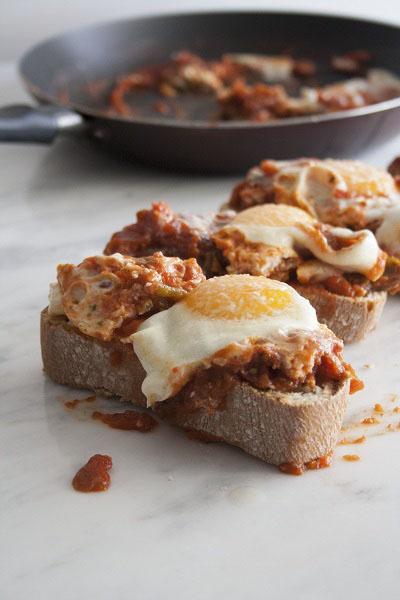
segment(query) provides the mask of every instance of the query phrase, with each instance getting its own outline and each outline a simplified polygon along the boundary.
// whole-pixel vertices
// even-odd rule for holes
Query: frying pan
[[[20,61],[20,72],[26,88],[42,106],[9,106],[0,110],[0,140],[50,143],[59,135],[85,135],[132,160],[169,168],[202,172],[241,172],[264,157],[280,159],[299,156],[338,157],[354,156],[360,151],[382,143],[397,134],[400,128],[400,98],[361,108],[323,115],[293,118],[263,124],[247,122],[225,122],[214,124],[205,122],[168,120],[159,116],[127,119],[109,114],[108,100],[110,91],[117,77],[146,64],[162,62],[173,52],[184,49],[197,53],[207,58],[215,58],[225,52],[244,52],[274,54],[291,51],[298,57],[307,57],[326,64],[332,54],[361,48],[372,51],[376,65],[400,75],[400,28],[391,25],[349,18],[308,14],[257,12],[219,12],[215,13],[193,13],[127,20],[88,27],[47,40],[31,49]]]

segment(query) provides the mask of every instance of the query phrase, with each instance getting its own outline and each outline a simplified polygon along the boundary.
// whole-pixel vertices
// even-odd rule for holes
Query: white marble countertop
[[[163,425],[149,435],[111,430],[80,411],[67,411],[62,404],[66,399],[86,396],[50,383],[42,373],[38,334],[39,312],[46,303],[47,287],[59,261],[75,261],[101,250],[110,232],[133,220],[134,211],[156,199],[166,199],[175,207],[198,211],[209,210],[225,200],[234,179],[181,176],[157,172],[119,162],[86,143],[62,141],[49,148],[24,145],[0,146],[0,203],[2,284],[0,294],[2,321],[0,341],[1,396],[0,593],[1,600],[38,599],[179,599],[337,599],[345,596],[355,599],[398,598],[400,567],[398,548],[400,536],[400,432],[376,436],[383,427],[369,428],[365,445],[338,447],[332,468],[291,478],[229,446],[192,443],[182,433]],[[365,382],[367,388],[350,402],[349,422],[370,414],[376,401],[392,409],[389,394],[400,393],[400,303],[393,299],[385,312],[381,326],[367,341],[346,350]],[[72,491],[70,478],[88,457],[98,452],[113,456],[112,486],[108,493],[85,495]],[[0,103],[25,99],[11,64],[0,67]],[[384,166],[399,150],[399,140],[364,158]],[[349,464],[340,458],[345,453],[359,453],[361,461]]]

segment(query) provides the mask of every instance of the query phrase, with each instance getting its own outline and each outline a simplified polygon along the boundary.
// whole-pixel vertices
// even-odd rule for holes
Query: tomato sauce
[[[72,485],[75,490],[84,493],[105,491],[109,488],[111,480],[109,472],[112,467],[112,458],[107,455],[96,454],[90,458],[88,462],[78,471],[72,481]]]
[[[347,454],[342,456],[342,459],[348,462],[355,462],[360,460],[360,456],[358,455]]]
[[[133,430],[146,433],[153,430],[159,423],[149,414],[131,410],[127,410],[120,413],[105,413],[98,411],[93,412],[92,416],[93,418],[101,421],[112,428],[122,430]]]
[[[317,470],[329,467],[331,463],[332,453],[331,451],[325,455],[317,458],[313,460],[307,462],[303,465],[297,465],[293,463],[284,463],[279,466],[279,470],[284,473],[290,475],[299,476],[303,474],[306,470]]]

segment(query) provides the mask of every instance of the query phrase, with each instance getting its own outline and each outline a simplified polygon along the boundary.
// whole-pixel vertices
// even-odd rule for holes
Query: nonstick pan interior
[[[362,47],[372,52],[376,65],[400,75],[400,30],[393,26],[347,18],[300,14],[242,12],[233,13],[188,14],[129,20],[91,27],[56,37],[37,46],[22,59],[20,67],[22,76],[30,92],[39,100],[72,108],[92,119],[91,134],[129,158],[163,166],[201,171],[241,171],[265,156],[284,158],[298,155],[347,156],[392,137],[398,131],[400,99],[341,113],[291,119],[265,124],[227,122],[215,125],[196,122],[165,120],[156,117],[125,120],[109,114],[109,92],[117,77],[146,64],[164,61],[172,51],[186,49],[211,59],[225,52],[245,52],[275,54],[286,52],[316,60],[321,65],[327,64],[332,53],[341,53]],[[326,82],[335,76],[326,74]]]

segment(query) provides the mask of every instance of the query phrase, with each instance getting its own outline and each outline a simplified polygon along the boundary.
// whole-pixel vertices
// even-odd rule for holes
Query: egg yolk
[[[207,280],[186,296],[183,303],[193,312],[212,319],[239,320],[253,319],[265,315],[270,316],[282,311],[292,303],[291,293],[276,282],[269,281],[264,277],[255,277],[247,275],[228,275]]]
[[[390,174],[380,169],[356,161],[336,160],[328,159],[325,163],[337,171],[343,178],[352,193],[369,196],[378,195],[390,196],[396,193],[395,185],[393,179]]]
[[[273,227],[281,227],[290,226],[299,223],[311,223],[315,220],[304,211],[298,208],[286,205],[265,204],[265,205],[252,207],[238,214],[230,224],[237,225],[261,225]]]

